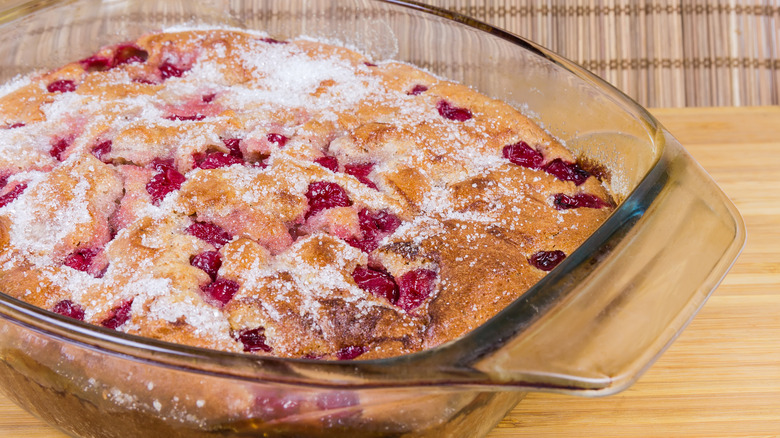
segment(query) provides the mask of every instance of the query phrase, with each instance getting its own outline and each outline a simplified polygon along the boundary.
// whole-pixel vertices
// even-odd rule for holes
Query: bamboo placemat
[[[525,37],[582,65],[608,81],[644,105],[653,107],[776,105],[780,103],[780,0],[427,0],[419,1],[467,15]]]

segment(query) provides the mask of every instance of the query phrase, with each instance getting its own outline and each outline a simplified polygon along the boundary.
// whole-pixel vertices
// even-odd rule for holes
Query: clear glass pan
[[[52,68],[87,56],[103,45],[134,39],[144,33],[176,25],[228,26],[261,30],[279,39],[307,35],[351,45],[377,60],[392,59],[407,61],[516,105],[581,155],[604,165],[610,172],[609,184],[621,204],[607,222],[580,248],[512,305],[468,335],[436,348],[408,356],[369,361],[333,362],[263,358],[194,348],[135,337],[68,319],[0,294],[0,390],[23,407],[70,434],[84,437],[315,436],[483,436],[529,391],[551,391],[583,395],[603,395],[626,389],[662,353],[696,313],[736,259],[745,241],[745,229],[737,210],[707,175],[652,116],[614,88],[566,60],[530,42],[473,20],[411,2],[370,0],[304,0],[282,1],[244,0],[45,0],[0,4],[0,82],[35,69]]]

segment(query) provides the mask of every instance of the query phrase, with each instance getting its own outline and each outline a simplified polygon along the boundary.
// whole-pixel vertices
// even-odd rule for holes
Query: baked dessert
[[[133,334],[200,347],[283,357],[322,359],[371,359],[410,353],[452,340],[480,325],[526,291],[586,239],[609,216],[614,204],[597,175],[607,176],[573,156],[563,145],[511,106],[398,61],[375,62],[352,50],[307,39],[281,41],[246,31],[215,29],[174,31],[147,35],[133,42],[109,47],[54,71],[29,75],[3,87],[0,105],[0,291],[62,315]]]

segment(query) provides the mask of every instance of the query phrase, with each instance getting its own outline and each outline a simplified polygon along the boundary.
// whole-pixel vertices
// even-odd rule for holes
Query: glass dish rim
[[[490,380],[468,366],[480,358],[500,348],[507,338],[488,343],[481,338],[485,332],[519,332],[518,326],[509,326],[501,321],[523,309],[523,297],[543,295],[545,287],[566,276],[582,262],[590,251],[603,243],[604,237],[634,218],[640,210],[632,201],[636,194],[658,168],[665,145],[661,142],[650,169],[601,227],[557,267],[508,306],[474,330],[450,342],[412,354],[372,360],[332,361],[284,358],[227,352],[171,343],[124,333],[75,320],[32,305],[0,292],[0,316],[40,333],[106,353],[171,367],[182,367],[194,372],[224,375],[234,378],[316,387],[334,387],[357,386],[361,388],[393,386],[418,386],[427,381],[437,385],[442,383],[483,385]],[[452,21],[505,40],[568,71],[590,85],[604,91],[623,108],[627,107],[647,125],[648,132],[657,142],[662,129],[654,117],[640,105],[605,81],[572,62],[526,39],[462,14],[413,1],[399,0],[371,0],[428,14]],[[64,4],[71,0],[33,0],[0,11],[0,26],[38,9]],[[385,373],[412,372],[418,377],[407,384],[379,379],[366,385],[364,374],[377,378]],[[292,368],[299,373],[309,368],[317,372],[333,373],[337,378],[319,383],[289,375]]]

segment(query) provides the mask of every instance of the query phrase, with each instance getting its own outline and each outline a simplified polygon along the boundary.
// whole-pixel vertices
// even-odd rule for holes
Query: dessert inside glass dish
[[[29,2],[9,11],[0,29],[3,89],[3,188],[0,194],[3,252],[0,339],[2,389],[19,404],[65,431],[80,436],[212,436],[472,436],[484,434],[530,389],[602,395],[628,386],[683,328],[732,263],[744,240],[744,229],[734,207],[656,121],[628,98],[570,63],[526,41],[465,18],[411,3],[372,1],[249,3],[82,2]]]
[[[0,101],[2,168],[6,182],[0,193],[0,231],[6,238],[0,256],[4,263],[0,289],[11,296],[68,317],[123,332],[197,347],[305,359],[374,359],[412,353],[451,341],[485,322],[549,272],[590,235],[612,212],[613,201],[600,178],[584,168],[561,144],[511,106],[398,61],[374,61],[348,49],[307,39],[279,40],[257,33],[216,28],[147,34],[136,41],[109,46],[54,71],[22,77]]]

